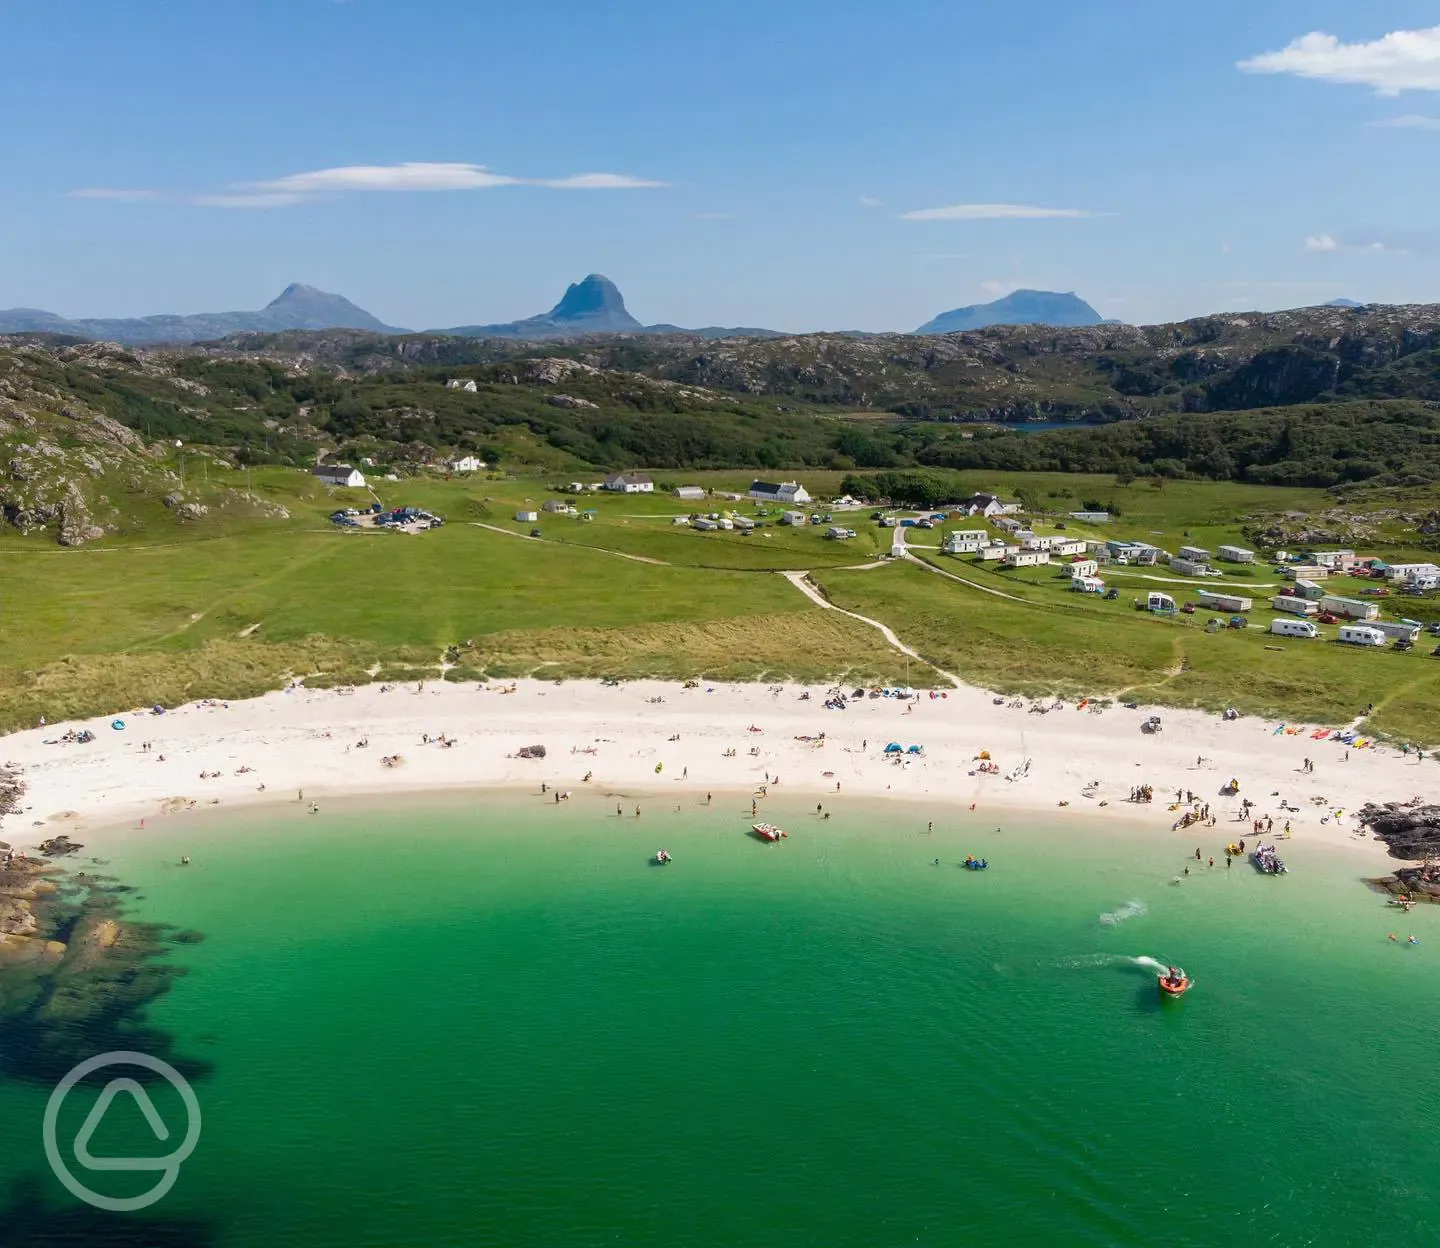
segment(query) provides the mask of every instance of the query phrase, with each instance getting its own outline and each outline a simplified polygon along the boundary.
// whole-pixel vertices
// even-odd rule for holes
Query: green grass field
[[[1135,613],[1129,599],[1160,587],[1183,600],[1199,588],[1235,583],[1260,602],[1274,576],[1268,567],[1228,570],[1225,580],[1167,584],[1168,569],[1105,569],[1119,602],[1068,593],[1054,567],[1007,571],[938,554],[945,527],[909,535],[927,562],[1021,601],[958,584],[908,562],[855,570],[887,551],[892,537],[861,512],[835,513],[834,522],[858,531],[852,542],[827,541],[820,526],[701,534],[671,521],[694,510],[758,515],[754,502],[681,502],[666,495],[576,495],[593,520],[541,512],[538,522],[517,522],[515,512],[567,494],[535,480],[421,478],[373,484],[384,504],[424,506],[448,518],[445,528],[417,535],[336,530],[327,519],[334,507],[368,503],[369,493],[328,491],[295,469],[264,468],[249,474],[207,465],[190,490],[214,504],[204,517],[184,522],[152,500],[138,500],[125,533],[73,551],[10,533],[0,538],[0,610],[6,644],[0,656],[0,727],[204,696],[243,696],[276,687],[292,674],[320,684],[438,674],[446,648],[468,641],[450,678],[606,675],[743,679],[898,680],[907,665],[872,628],[807,601],[777,570],[806,569],[835,605],[883,621],[935,664],[1000,691],[1128,696],[1172,705],[1227,706],[1318,724],[1346,721],[1374,701],[1376,729],[1427,744],[1440,740],[1440,665],[1423,645],[1407,655],[1272,638],[1263,630],[1270,613],[1257,605],[1257,628],[1207,635],[1202,614],[1169,623]],[[1067,523],[1071,535],[1131,537],[1169,547],[1239,542],[1245,519],[1322,508],[1334,501],[1319,492],[1192,482],[1118,487],[1109,478],[975,474],[974,487],[1024,494],[1063,514],[1087,498],[1116,502],[1122,514],[1107,527]],[[665,474],[677,483],[743,491],[750,472]],[[1385,610],[1429,620],[1440,613],[1434,602],[1397,598]],[[843,473],[804,473],[803,480],[818,497],[837,489]]]

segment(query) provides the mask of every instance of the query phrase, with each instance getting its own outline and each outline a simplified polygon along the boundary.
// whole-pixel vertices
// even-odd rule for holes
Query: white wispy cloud
[[[1105,215],[1078,209],[1068,208],[1052,208],[1029,205],[1005,204],[959,204],[949,206],[916,210],[900,214],[900,220],[969,220],[1081,218]]]
[[[1371,128],[1385,128],[1412,129],[1432,131],[1440,131],[1440,118],[1415,114],[1409,114],[1373,121],[1368,123]]]
[[[557,178],[528,178],[494,172],[483,165],[460,162],[402,162],[397,164],[340,166],[286,175],[275,179],[233,183],[223,191],[182,196],[185,202],[206,207],[263,209],[284,207],[339,195],[382,192],[444,192],[471,191],[523,185],[563,190],[615,190],[663,187],[665,183],[624,174],[593,172]],[[71,193],[80,197],[118,199],[162,199],[160,192],[134,192],[94,188]]]
[[[867,195],[862,195],[857,199],[860,206],[866,208],[878,208],[884,206],[884,201],[878,198]]]
[[[1406,254],[1407,249],[1395,246],[1381,239],[1373,239],[1367,242],[1357,243],[1348,242],[1327,233],[1322,233],[1305,237],[1303,245],[1307,251],[1322,253],[1333,253],[1337,252]]]
[[[1301,35],[1284,48],[1238,62],[1241,71],[1260,74],[1284,74],[1337,83],[1371,86],[1381,95],[1394,96],[1405,90],[1440,90],[1440,26],[1425,29],[1391,32],[1371,42],[1345,43],[1335,36],[1319,31]]]
[[[587,173],[556,179],[514,179],[519,183],[558,189],[587,189],[591,190],[660,188],[666,186],[664,182],[611,173]]]
[[[102,188],[84,188],[69,192],[70,197],[125,202],[148,202],[163,199],[164,193],[154,190],[118,188]]]
[[[516,184],[520,179],[492,172],[483,166],[465,163],[405,162],[389,165],[335,167],[289,175],[273,180],[236,184],[235,190],[242,192],[307,195],[352,192],[407,191],[412,192],[474,190]]]

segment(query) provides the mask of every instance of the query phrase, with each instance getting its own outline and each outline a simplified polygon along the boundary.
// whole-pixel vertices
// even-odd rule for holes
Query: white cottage
[[[341,465],[320,465],[312,470],[312,475],[326,485],[344,488],[364,488],[367,480],[360,471],[349,465]]]
[[[804,504],[812,501],[812,496],[802,485],[795,481],[773,483],[756,480],[752,484],[748,492],[749,497],[758,501],[783,504]]]
[[[652,493],[654,489],[653,479],[648,474],[634,473],[618,473],[604,477],[603,488],[608,491],[628,494],[643,493]]]

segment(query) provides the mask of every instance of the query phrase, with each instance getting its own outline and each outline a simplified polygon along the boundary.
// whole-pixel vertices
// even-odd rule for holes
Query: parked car
[[[1067,530],[1067,525],[1063,522],[1056,522],[1054,527],[1058,530]]]
[[[1192,602],[1187,602],[1182,605],[1181,609],[1182,613],[1188,614],[1194,614],[1196,610],[1196,605]]]
[[[1400,638],[1395,641],[1393,648],[1397,651],[1408,651],[1414,648],[1414,642],[1407,638]]]
[[[529,536],[533,538],[538,538],[542,536],[542,530],[538,528],[532,528],[530,531]]]
[[[1322,612],[1316,616],[1317,622],[1328,624],[1335,624],[1339,622],[1339,617],[1329,612]]]
[[[1427,631],[1433,636],[1440,636],[1440,621],[1430,623]]]
[[[1118,588],[1109,588],[1104,595],[1104,600],[1111,601],[1118,599]]]

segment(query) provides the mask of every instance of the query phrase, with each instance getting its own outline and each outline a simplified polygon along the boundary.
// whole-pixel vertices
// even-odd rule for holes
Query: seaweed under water
[[[219,1242],[219,1224],[209,1220],[164,1218],[132,1212],[122,1217],[85,1205],[55,1205],[46,1201],[40,1179],[26,1176],[12,1182],[0,1209],[0,1220],[5,1248],[206,1248]]]

